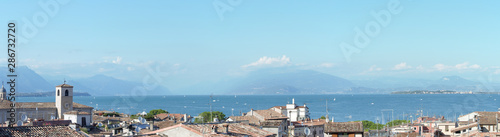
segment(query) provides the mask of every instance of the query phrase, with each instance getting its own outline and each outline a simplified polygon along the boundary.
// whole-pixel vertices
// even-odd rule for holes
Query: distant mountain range
[[[439,79],[435,80],[409,79],[393,79],[389,78],[385,79],[359,80],[349,80],[328,74],[310,70],[292,70],[269,69],[265,70],[260,70],[250,73],[246,77],[236,80],[230,88],[226,89],[225,93],[238,94],[384,94],[396,91],[403,91],[426,90],[430,91],[441,90],[448,90],[460,92],[492,92],[499,91],[500,87],[500,83],[489,83],[486,89],[482,83],[465,79],[458,76],[445,76]]]
[[[237,80],[232,86],[228,88],[228,92],[238,94],[312,94],[320,94],[341,93],[347,91],[356,86],[348,80],[338,77],[331,75],[310,70],[291,70],[269,69],[264,69],[266,70],[261,70],[250,73],[247,77]]]
[[[107,76],[103,75],[97,75],[92,77],[82,79],[68,80],[67,83],[75,87],[74,91],[76,95],[81,95],[85,96],[89,94],[93,96],[99,96],[122,95],[131,95],[134,88],[139,87],[138,89],[144,86],[140,83],[122,80]],[[27,96],[44,96],[48,95],[47,92],[55,92],[55,86],[63,84],[64,80],[54,80],[48,81],[27,67],[25,66],[15,68],[18,74],[17,80],[17,92]],[[153,89],[144,90],[146,95],[157,94],[161,94],[163,95],[170,94],[170,92],[166,87],[159,86]],[[0,77],[3,81],[7,82],[8,78],[6,77],[7,71],[0,71]],[[0,70],[7,70],[7,67],[0,67]],[[133,92],[137,94],[142,94],[142,91]],[[25,94],[27,93],[38,93],[36,94]],[[4,83],[6,88],[7,89],[6,83]]]
[[[458,76],[445,76],[439,79],[433,80],[385,78],[364,80],[349,80],[328,74],[310,70],[285,69],[279,68],[272,69],[263,69],[250,72],[245,76],[218,81],[204,82],[181,89],[175,93],[205,94],[209,93],[224,94],[384,94],[396,91],[412,91],[419,90],[432,91],[447,90],[461,92],[493,92],[500,91],[500,83],[489,83],[487,88],[482,83],[465,79]],[[75,86],[74,92],[80,95],[104,96],[121,95],[143,94],[142,91],[132,91],[135,89],[144,89],[143,84],[141,83],[117,79],[109,76],[101,75],[97,75],[87,78],[67,80],[68,84]],[[52,80],[48,81],[27,67],[18,67],[17,90],[18,93],[23,93],[28,96],[49,96],[50,92],[54,92],[55,86],[63,83],[63,80]],[[149,95],[165,95],[172,94],[168,88],[163,86],[159,86],[154,89],[146,89],[144,94]],[[6,71],[0,71],[0,78],[7,83]],[[8,70],[4,67],[0,67],[0,70]]]

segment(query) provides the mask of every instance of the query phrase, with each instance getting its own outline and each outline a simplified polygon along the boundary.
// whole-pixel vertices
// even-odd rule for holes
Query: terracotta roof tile
[[[451,132],[454,132],[466,129],[477,126],[478,125],[477,121],[476,123],[472,123],[468,125],[460,126],[451,130]]]
[[[363,126],[362,122],[330,122],[325,124],[324,131],[326,133],[345,133],[360,132],[364,132]]]
[[[70,88],[73,88],[73,86],[66,84],[62,84],[55,87],[59,87]]]
[[[172,120],[183,121],[184,119],[184,114],[180,114],[170,113],[169,114],[165,113],[163,113],[155,115],[156,120],[157,119],[164,120]],[[193,117],[190,116],[186,116],[188,120],[189,119]]]
[[[479,120],[479,124],[496,125],[497,123],[497,115],[500,116],[500,113],[498,112],[476,112],[479,116],[478,115]]]
[[[317,119],[316,120],[300,121],[294,122],[292,123],[296,126],[314,126],[323,125],[327,122],[323,119]]]
[[[112,121],[120,121],[118,122],[124,121],[129,122],[131,121],[130,117],[108,117],[98,116],[93,116],[92,118],[94,123],[95,122],[102,122],[107,120]]]
[[[271,110],[254,110],[254,113],[256,113],[261,116],[266,120],[267,119],[285,119],[289,118],[275,111]]]
[[[159,126],[157,127],[161,129],[164,128],[165,128],[179,124],[181,123],[176,123],[173,121],[155,121],[154,124],[155,126]]]
[[[270,136],[274,134],[270,132],[265,130],[264,130],[248,125],[240,123],[221,123],[217,124],[181,124],[157,130],[152,132],[146,133],[144,134],[153,134],[160,133],[164,131],[172,129],[177,127],[181,127],[186,129],[194,133],[201,135],[207,135],[211,137],[220,137],[241,136],[247,135],[252,136],[257,136],[261,137],[266,136]],[[229,133],[224,133],[225,126],[228,126],[229,130]],[[216,133],[212,132],[212,127],[216,127],[217,128]]]
[[[32,136],[64,136],[81,137],[85,137],[84,135],[72,129],[68,126],[23,126],[19,127],[0,127],[0,136],[13,136],[17,137]]]
[[[64,113],[65,114],[80,115],[90,115],[90,113],[83,111],[69,111]]]
[[[260,124],[260,120],[257,118],[253,116],[231,116],[228,118],[234,119],[232,120],[240,122],[243,121],[248,121],[249,124],[258,125]]]
[[[73,108],[92,108],[92,109],[94,108],[86,105],[85,105],[73,102]]]
[[[277,127],[281,125],[282,121],[283,120],[268,120],[260,122],[260,126],[267,127]]]
[[[16,102],[16,108],[31,108],[35,109],[36,108],[41,109],[43,108],[56,109],[55,102]],[[10,106],[11,102],[6,100],[4,100],[0,102],[0,109],[10,109]],[[94,108],[89,106],[88,106],[73,102],[73,108]]]

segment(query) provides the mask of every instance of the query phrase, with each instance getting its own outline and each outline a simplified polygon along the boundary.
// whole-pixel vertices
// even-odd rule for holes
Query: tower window
[[[57,96],[60,96],[60,90],[57,90]]]
[[[68,96],[69,92],[68,94],[68,90],[65,90],[65,96]]]

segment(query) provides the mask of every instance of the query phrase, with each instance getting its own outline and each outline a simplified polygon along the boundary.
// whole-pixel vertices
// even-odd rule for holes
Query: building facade
[[[310,119],[309,109],[308,108],[305,104],[302,106],[297,106],[294,99],[292,99],[292,103],[290,104],[286,104],[286,106],[276,106],[269,109],[272,110],[273,110],[289,118],[291,122],[301,121],[302,120],[306,120]]]
[[[335,137],[363,137],[364,135],[364,130],[362,122],[329,122],[324,124],[324,131],[328,136]]]
[[[67,112],[74,111],[82,113],[86,113],[90,114],[88,118],[85,118],[85,121],[88,121],[86,125],[91,125],[88,123],[92,123],[92,115],[93,107],[88,106],[73,102],[73,86],[64,83],[64,84],[56,86],[55,95],[55,102],[16,102],[15,107],[15,113],[14,111],[16,122],[21,121],[26,122],[26,119],[22,119],[23,115],[27,118],[40,120],[41,119],[45,120],[64,119],[64,113]],[[4,98],[0,98],[0,123],[6,123],[10,117],[11,112],[11,106],[12,102],[6,99],[6,97],[4,96]],[[4,88],[3,88],[0,96],[6,93]],[[81,125],[83,123],[77,123]]]

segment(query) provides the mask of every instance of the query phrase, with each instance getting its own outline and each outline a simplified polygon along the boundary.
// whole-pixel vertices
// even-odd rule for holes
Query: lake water
[[[212,100],[209,95],[196,95],[142,96],[78,96],[74,97],[74,102],[94,107],[96,109],[100,109],[111,110],[123,113],[134,114],[155,109],[163,109],[173,113],[186,113],[193,116],[205,111],[210,111],[210,103],[213,111],[222,111],[226,116],[237,115],[241,115],[240,112],[248,112],[252,107],[254,110],[265,109],[275,106],[284,106],[295,98],[295,104],[300,105],[306,104],[309,109],[311,117],[316,119],[326,114],[326,100],[328,100],[328,108],[330,119],[333,115],[335,121],[341,122],[359,120],[366,120],[375,121],[378,119],[386,121],[393,115],[395,119],[414,119],[422,114],[418,109],[423,109],[423,115],[430,116],[444,116],[451,121],[460,115],[469,113],[475,111],[497,111],[500,106],[500,95],[496,94],[489,95],[485,94],[479,95],[470,94],[464,95],[455,94],[449,95],[392,95],[388,94],[360,95],[353,95],[236,95],[214,95]],[[56,97],[20,97],[15,99],[19,102],[54,102]]]

